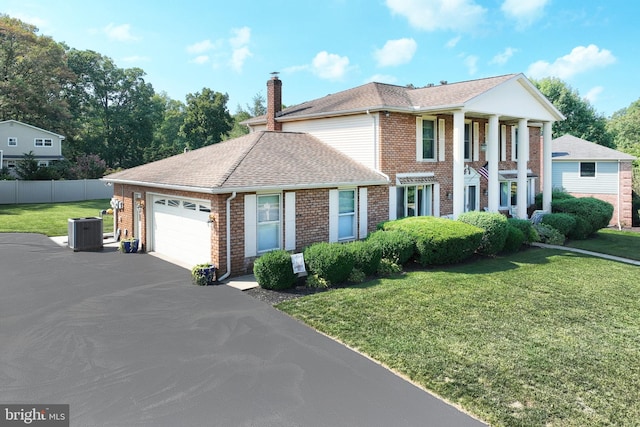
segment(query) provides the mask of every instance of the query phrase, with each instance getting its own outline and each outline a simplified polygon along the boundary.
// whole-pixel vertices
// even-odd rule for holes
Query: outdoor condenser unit
[[[85,218],[68,218],[68,246],[75,251],[102,249],[103,245],[103,229],[102,218],[96,217],[89,217]]]

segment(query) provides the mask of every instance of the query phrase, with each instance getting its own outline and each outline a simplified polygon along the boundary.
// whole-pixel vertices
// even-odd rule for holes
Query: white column
[[[453,218],[456,219],[460,214],[464,212],[464,118],[465,116],[463,111],[456,111],[453,116]]]
[[[543,175],[543,210],[551,212],[552,186],[552,122],[543,122],[543,163],[542,167]]]
[[[527,219],[527,162],[529,150],[529,130],[527,124],[527,119],[520,119],[518,123],[518,143],[517,152],[518,156],[517,167],[517,217],[523,219]]]
[[[499,168],[500,151],[499,142],[499,134],[500,130],[499,123],[499,118],[496,114],[489,118],[489,133],[487,141],[487,151],[486,151],[488,166],[488,210],[491,212],[498,212],[499,208],[500,198],[499,176],[498,172]]]

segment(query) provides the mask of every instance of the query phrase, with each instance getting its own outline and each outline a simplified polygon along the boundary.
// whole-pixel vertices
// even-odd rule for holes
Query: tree
[[[612,134],[615,145],[617,149],[637,157],[639,160],[634,161],[634,177],[633,188],[636,193],[640,195],[640,99],[639,99],[626,108],[620,110],[614,113],[607,124],[608,131]]]
[[[249,130],[247,126],[241,124],[241,122],[251,118],[266,114],[266,101],[264,97],[261,93],[257,93],[252,99],[253,104],[251,105],[247,104],[247,111],[243,110],[239,104],[236,113],[233,117],[233,127],[228,135],[228,139],[236,138],[249,133]]]
[[[155,96],[155,100],[163,105],[163,118],[158,127],[156,127],[152,144],[145,149],[144,158],[145,162],[151,162],[177,154],[182,153],[187,146],[186,138],[180,133],[180,129],[184,121],[186,115],[184,103],[180,101],[171,99],[164,93]]]
[[[201,92],[186,95],[186,114],[184,122],[180,130],[180,134],[186,138],[188,145],[190,149],[195,149],[220,142],[224,137],[232,128],[232,119],[227,109],[228,95],[213,91],[208,88],[203,88]]]
[[[18,178],[22,180],[43,180],[57,179],[61,178],[57,175],[56,170],[45,166],[39,166],[35,158],[33,151],[23,154],[23,159],[17,162],[15,171]]]
[[[66,96],[67,90],[75,78],[67,65],[65,55],[65,46],[56,42],[49,37],[37,35],[38,29],[34,26],[5,15],[0,15],[0,120],[14,119],[49,130],[65,133],[69,122],[70,114]]]
[[[97,155],[93,154],[83,154],[76,159],[76,163],[70,168],[70,175],[75,179],[95,179],[102,178],[107,168],[106,162]]]
[[[613,141],[611,136],[606,129],[606,119],[601,115],[597,114],[594,108],[587,100],[580,97],[579,93],[564,82],[557,78],[547,78],[532,82],[554,105],[566,118],[564,121],[558,121],[554,123],[552,129],[554,138],[567,134],[609,147],[613,147]]]

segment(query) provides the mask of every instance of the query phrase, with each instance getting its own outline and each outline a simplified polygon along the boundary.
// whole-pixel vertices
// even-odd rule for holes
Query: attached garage
[[[209,262],[211,258],[211,231],[209,227],[210,202],[191,199],[182,199],[171,196],[153,195],[152,213],[153,241],[152,250],[188,267],[201,263]]]

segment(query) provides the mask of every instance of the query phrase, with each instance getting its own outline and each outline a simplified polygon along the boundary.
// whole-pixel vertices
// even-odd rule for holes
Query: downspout
[[[618,230],[620,231],[622,230],[621,223],[621,185],[620,180],[621,182],[621,160],[618,160],[618,169],[617,173],[618,179],[617,200],[617,216]]]
[[[225,279],[231,274],[231,240],[230,238],[231,226],[230,222],[231,218],[231,201],[236,198],[236,192],[234,191],[230,197],[226,201],[226,256],[227,266],[226,273],[222,276],[218,278],[219,282]]]

